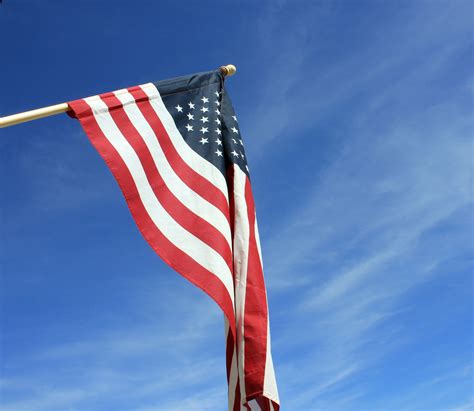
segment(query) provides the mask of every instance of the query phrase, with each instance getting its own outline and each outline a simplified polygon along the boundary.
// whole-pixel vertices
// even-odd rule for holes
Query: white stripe
[[[147,212],[154,223],[170,242],[180,249],[202,266],[218,277],[226,288],[232,301],[234,301],[233,284],[233,278],[229,268],[223,258],[213,249],[179,225],[166,211],[156,197],[151,187],[138,157],[136,153],[122,134],[108,112],[106,104],[97,96],[84,99],[92,109],[96,120],[103,133],[122,158],[128,169],[137,188],[141,200]]]
[[[270,327],[268,313],[268,300],[267,303],[267,336],[266,359],[264,379],[264,388],[263,386],[264,393],[268,394],[275,402],[279,403],[279,398],[274,369],[272,357],[271,352],[271,344]],[[255,217],[255,235],[257,247],[261,265],[263,266],[262,258],[260,241],[256,216]],[[273,406],[270,401],[272,411],[273,410]]]
[[[235,346],[234,344],[231,363],[231,367],[229,371],[228,394],[228,410],[231,411],[234,409],[235,396],[237,383],[238,379],[238,372],[236,352]],[[225,324],[225,329],[226,355],[227,353],[227,343],[228,337],[230,330],[229,323],[226,316],[224,316]]]
[[[263,260],[262,256],[260,240],[258,227],[256,215],[255,216],[255,236],[258,252],[259,257],[261,266],[262,266],[262,272],[263,270]]]
[[[231,366],[229,382],[229,388],[231,394],[229,398],[229,409],[232,410],[235,402],[235,396],[237,387],[237,383],[239,379],[239,371],[237,361],[237,355],[235,346],[234,346],[232,359]],[[230,406],[231,402],[232,404],[232,409]]]
[[[196,193],[179,178],[168,161],[158,140],[158,138],[136,104],[129,104],[136,101],[133,96],[125,90],[120,90],[114,93],[124,106],[124,110],[130,120],[141,136],[152,156],[156,166],[165,183],[181,203],[194,213],[207,221],[223,234],[227,241],[230,249],[232,249],[231,240],[231,233],[229,223],[227,219],[219,209]]]
[[[171,115],[167,110],[157,89],[151,82],[140,86],[149,97],[151,105],[160,119],[174,146],[181,157],[190,167],[220,190],[228,201],[227,183],[223,175],[213,164],[206,160],[194,151],[184,140],[176,126],[175,122]]]
[[[265,395],[266,394],[275,402],[279,403],[279,397],[274,369],[271,351],[271,341],[270,330],[269,319],[267,316],[267,336],[266,359],[264,379],[264,385],[263,390]],[[268,302],[267,307],[268,309]]]
[[[236,323],[238,354],[238,362],[241,396],[242,400],[246,399],[245,386],[244,361],[244,318],[247,276],[248,262],[248,252],[250,231],[247,210],[247,205],[245,199],[245,192],[246,176],[238,166],[234,164],[234,196],[235,220],[234,225],[235,229],[234,236],[234,258],[235,292],[236,298],[235,302],[236,310]]]
[[[256,400],[252,400],[248,402],[248,406],[250,407],[251,411],[261,411],[261,407],[258,404]]]

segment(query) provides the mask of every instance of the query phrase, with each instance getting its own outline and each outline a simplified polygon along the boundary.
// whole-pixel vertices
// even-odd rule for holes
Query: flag
[[[71,115],[79,120],[90,141],[105,161],[120,186],[132,215],[143,236],[157,254],[171,267],[205,292],[220,306],[224,313],[229,410],[279,410],[279,401],[271,354],[267,298],[263,274],[259,236],[246,156],[238,121],[224,85],[224,76],[218,70],[158,82],[145,84],[70,102]]]

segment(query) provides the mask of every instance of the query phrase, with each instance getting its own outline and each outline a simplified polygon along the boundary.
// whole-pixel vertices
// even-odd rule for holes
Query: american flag
[[[174,269],[209,295],[221,308],[225,315],[226,357],[229,410],[279,410],[279,401],[271,354],[267,299],[264,281],[259,236],[246,156],[238,121],[225,88],[223,75],[218,70],[142,85],[69,102],[73,117],[78,119],[90,140],[107,164],[121,188],[139,230],[157,254]]]

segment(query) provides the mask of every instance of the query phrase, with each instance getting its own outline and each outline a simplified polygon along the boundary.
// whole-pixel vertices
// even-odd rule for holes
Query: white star
[[[208,143],[208,138],[205,138],[203,136],[199,142],[204,145],[204,144]]]
[[[219,106],[221,103],[217,100],[216,99],[215,104]]]
[[[237,142],[233,137],[232,139],[233,143],[236,144],[237,144]]]
[[[194,116],[190,113],[188,113],[187,116],[189,120],[194,120]]]
[[[238,133],[238,130],[234,127],[231,128],[231,129],[234,133]]]
[[[243,153],[240,153],[242,159],[244,159],[244,157],[245,157]]]
[[[185,126],[188,131],[189,133],[189,131],[193,131],[193,126],[192,126],[188,124]]]
[[[183,109],[179,104],[174,108],[176,108],[178,112],[182,112],[183,110]]]
[[[195,104],[194,104],[191,102],[188,103],[190,109],[194,109],[195,108]]]
[[[217,153],[217,156],[222,156],[222,151],[221,151],[217,149],[215,152],[216,155]]]
[[[222,145],[222,141],[218,138],[214,141],[219,145]]]
[[[239,141],[240,145],[244,146],[243,145],[243,142],[240,138]]]
[[[240,155],[234,150],[231,154],[232,154],[237,157]]]
[[[203,106],[200,110],[204,113],[209,111],[208,108],[204,107]]]
[[[208,117],[201,117],[200,121],[204,124],[204,123],[208,122]]]
[[[237,122],[238,121],[236,116],[234,115],[231,117]]]
[[[214,121],[220,125],[221,124],[221,120],[219,119],[217,119]]]
[[[215,129],[215,132],[219,134],[220,136],[222,133],[223,132],[219,129]]]
[[[248,173],[249,171],[248,165],[247,164],[245,167],[247,171]]]
[[[215,94],[218,98],[219,96],[219,92],[217,91],[215,91]]]
[[[219,115],[220,115],[220,111],[217,109],[214,111]]]
[[[207,103],[208,101],[209,103],[209,99],[205,97],[202,97],[203,104]]]
[[[204,127],[203,127],[199,130],[203,133],[207,133],[208,132],[208,128]]]

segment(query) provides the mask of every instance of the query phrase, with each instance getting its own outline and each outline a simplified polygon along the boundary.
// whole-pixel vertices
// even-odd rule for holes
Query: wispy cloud
[[[186,295],[181,291],[160,292],[160,301],[150,301],[151,291],[158,284],[158,280],[151,278],[147,285],[132,281],[128,284],[130,293],[135,300],[131,307],[134,315],[142,318],[133,326],[128,325],[125,329],[105,329],[93,331],[75,343],[64,343],[42,348],[16,361],[17,367],[28,367],[31,373],[20,378],[2,378],[0,390],[3,394],[2,410],[9,411],[77,410],[97,409],[104,400],[121,410],[169,410],[178,409],[178,404],[188,404],[187,409],[203,409],[203,404],[222,404],[226,400],[225,378],[222,317],[216,307],[197,291]],[[44,367],[50,368],[52,372],[46,373]],[[188,311],[189,303],[194,308]],[[204,394],[211,390],[209,397]],[[139,405],[156,403],[157,405]]]
[[[367,8],[336,2],[278,2],[272,2],[262,12],[254,33],[256,66],[266,65],[255,81],[254,106],[240,110],[257,201],[270,303],[275,366],[284,410],[364,411],[373,410],[435,410],[468,411],[473,405],[470,392],[472,368],[464,351],[428,341],[435,332],[448,335],[447,322],[457,323],[455,309],[466,303],[457,296],[471,297],[467,275],[472,234],[466,222],[472,207],[472,73],[457,73],[471,47],[471,16],[447,2],[376,3]],[[138,278],[116,279],[127,293],[127,314],[110,310],[91,320],[84,336],[79,330],[64,337],[62,330],[76,327],[53,320],[49,342],[18,351],[0,379],[1,411],[78,411],[116,409],[122,411],[225,410],[226,395],[222,316],[217,307],[191,285],[168,287],[164,279],[145,274]],[[74,154],[74,148],[89,144],[74,123],[75,132],[55,130],[30,141],[15,160],[29,200],[41,205],[42,212],[79,209],[106,200],[105,190],[115,190],[115,200],[125,206],[116,185],[91,147],[88,155],[97,159],[93,169],[84,168],[82,159]],[[422,297],[434,287],[455,289],[456,301],[438,302],[438,296]],[[25,225],[38,219],[19,209],[7,226]],[[32,170],[42,175],[33,181],[27,179]],[[49,156],[54,139],[56,157]],[[433,312],[429,317],[419,314],[424,310]],[[61,133],[69,136],[58,143]]]
[[[312,406],[316,409],[356,409],[357,400],[370,390],[361,377],[391,353],[400,349],[416,336],[408,334],[401,320],[414,307],[408,297],[436,278],[447,274],[442,267],[468,252],[470,230],[462,228],[473,202],[470,187],[472,172],[470,136],[473,128],[469,91],[470,78],[459,80],[452,88],[433,90],[431,85],[448,75],[451,64],[466,52],[469,19],[462,17],[457,10],[448,8],[445,15],[438,15],[435,10],[414,5],[402,11],[387,25],[383,21],[384,36],[373,36],[365,49],[358,49],[328,67],[318,68],[317,78],[310,76],[307,62],[315,47],[301,48],[294,53],[287,48],[273,59],[265,80],[268,86],[251,126],[258,123],[254,146],[265,154],[257,164],[258,170],[276,191],[292,193],[293,202],[285,212],[278,212],[279,202],[274,198],[263,199],[264,211],[273,219],[262,236],[267,275],[276,330],[274,348],[284,359],[291,349],[304,353],[299,360],[277,362],[277,371],[290,385],[283,388],[283,399],[296,409]],[[275,158],[279,161],[296,161],[302,190],[295,191],[295,182],[290,175],[272,182]],[[312,138],[326,150],[322,163],[311,162]],[[310,40],[313,34],[307,28],[291,33],[293,43]],[[320,123],[334,118],[342,106],[344,117],[330,131]],[[283,14],[276,13],[267,27],[279,27]],[[330,396],[334,393],[354,400],[342,405]],[[263,42],[278,41],[278,33],[274,31],[263,37]],[[305,10],[306,16],[325,15],[317,8]],[[280,152],[290,145],[302,146],[285,156]],[[302,14],[293,15],[286,8],[285,20],[297,20]],[[449,234],[449,242],[444,231],[453,224],[460,229]],[[386,39],[391,37],[398,42],[387,48]],[[425,19],[431,23],[420,28],[419,19]],[[445,24],[452,19],[457,20],[456,28]],[[280,297],[288,301],[284,307],[278,304]],[[341,13],[330,6],[326,13]],[[319,135],[310,135],[309,128],[317,131]],[[280,144],[282,138],[292,140]]]

